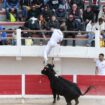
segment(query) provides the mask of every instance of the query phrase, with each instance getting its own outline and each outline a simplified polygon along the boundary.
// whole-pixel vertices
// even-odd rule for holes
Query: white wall
[[[40,72],[43,67],[43,59],[41,58],[29,57],[25,57],[21,59],[23,60],[16,60],[16,58],[14,57],[0,57],[0,74],[23,74],[21,73],[30,74],[40,74]],[[93,59],[89,59],[75,58],[63,58],[60,60],[55,60],[55,68],[58,73],[63,74],[94,74],[95,66],[94,60]]]

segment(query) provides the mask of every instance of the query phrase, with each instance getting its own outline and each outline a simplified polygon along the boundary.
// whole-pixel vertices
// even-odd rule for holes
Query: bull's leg
[[[57,99],[58,100],[60,100],[60,96],[58,94]]]
[[[57,93],[53,92],[53,100],[54,98],[53,103],[56,103],[56,94]]]
[[[72,105],[71,102],[71,100],[70,99],[65,97],[65,99],[67,103],[67,105]]]
[[[79,103],[78,98],[76,98],[75,101],[75,105],[78,105]]]

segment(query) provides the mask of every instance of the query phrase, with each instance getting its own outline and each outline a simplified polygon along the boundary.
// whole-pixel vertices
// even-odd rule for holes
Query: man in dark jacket
[[[72,14],[71,13],[66,21],[67,30],[70,31],[77,31],[81,30],[81,26],[80,22],[76,20]],[[68,38],[66,37],[70,37],[75,38],[76,34],[77,33],[67,33],[65,37]],[[72,45],[75,46],[75,41],[74,39]],[[67,44],[67,40],[65,44],[66,46]]]
[[[28,11],[28,15],[27,19],[30,19],[32,17],[38,18],[38,17],[40,14],[39,8],[38,10],[35,5],[32,5],[30,10]]]
[[[87,25],[89,21],[94,19],[94,14],[90,6],[87,6],[86,10],[83,12],[83,19],[86,25]]]

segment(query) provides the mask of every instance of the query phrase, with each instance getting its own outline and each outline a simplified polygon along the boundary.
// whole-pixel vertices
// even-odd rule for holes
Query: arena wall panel
[[[78,76],[77,77],[77,82],[79,87],[81,88],[82,92],[84,92],[88,86],[92,85],[96,88],[94,88],[87,94],[92,95],[105,95],[105,76],[92,76],[94,75],[89,76],[88,74],[88,76],[84,75],[86,76],[80,75]]]
[[[38,75],[26,75],[26,79],[25,84],[26,90],[25,88],[26,92],[26,95],[35,95],[33,94],[40,95],[51,94],[50,84],[48,78],[46,76]],[[63,75],[61,76],[70,81],[73,81],[73,76],[67,75]]]
[[[21,75],[0,75],[0,95],[21,95],[21,89],[22,91],[21,86]]]

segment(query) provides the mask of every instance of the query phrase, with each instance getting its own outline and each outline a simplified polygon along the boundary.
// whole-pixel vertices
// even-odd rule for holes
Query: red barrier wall
[[[43,95],[47,94],[51,94],[50,84],[48,78],[46,76],[38,75],[26,75],[26,82],[25,80],[26,86],[26,94],[40,94],[42,95],[45,94]],[[63,75],[61,76],[68,80],[73,80],[72,76],[67,75]]]
[[[89,85],[93,85],[95,88],[96,89],[92,89],[88,94],[95,95],[105,95],[105,76],[85,76],[87,75],[83,76],[79,75],[77,78],[77,82],[82,91],[84,92]]]
[[[16,95],[14,94],[19,95],[21,94],[21,75],[0,75],[0,95]]]

